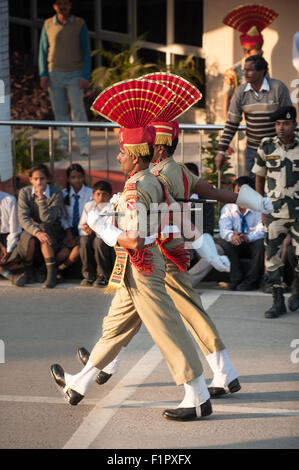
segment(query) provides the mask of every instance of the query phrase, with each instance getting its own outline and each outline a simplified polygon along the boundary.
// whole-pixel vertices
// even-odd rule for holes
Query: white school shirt
[[[221,214],[219,220],[220,237],[225,240],[229,242],[230,241],[234,231],[241,232],[241,222],[240,211],[238,205],[233,203],[229,204],[225,204],[221,211]],[[264,228],[261,217],[261,213],[247,208],[245,212],[247,224],[249,229],[249,233],[244,234],[248,237],[248,241],[251,242],[255,241],[259,239],[264,238]]]
[[[80,196],[79,201],[79,215],[81,216],[85,204],[92,199],[93,189],[84,185],[83,185],[78,193],[75,193],[74,189],[71,186],[69,194],[70,200],[70,205],[64,204],[65,214],[61,219],[62,226],[65,229],[72,227],[73,214],[73,210],[75,199],[73,196],[75,194]],[[62,190],[64,199],[67,194],[67,190],[66,188]]]
[[[17,209],[17,202],[15,197],[7,193],[0,191],[0,233],[4,234],[8,234],[7,239],[7,252],[10,253],[12,252],[17,243],[19,238],[19,234],[21,233],[22,229],[19,224],[18,220]]]

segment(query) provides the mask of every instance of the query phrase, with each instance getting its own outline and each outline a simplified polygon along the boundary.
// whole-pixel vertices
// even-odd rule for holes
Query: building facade
[[[208,123],[223,124],[222,97],[223,75],[226,69],[242,58],[242,50],[237,32],[221,23],[224,17],[230,10],[241,4],[239,0],[162,0],[72,0],[73,13],[84,18],[88,27],[92,49],[103,48],[112,50],[118,45],[132,42],[144,34],[142,48],[139,53],[145,62],[163,61],[167,64],[173,64],[178,60],[191,54],[195,57],[197,66],[203,77],[201,88],[204,94],[204,99],[199,105],[184,116],[184,122]],[[298,0],[287,0],[283,3],[279,0],[253,2],[271,7],[280,15],[264,32],[264,57],[268,61],[271,77],[282,80],[289,88],[294,104],[298,107],[299,93],[299,84],[298,73],[292,65],[292,39],[298,29],[299,5]],[[33,61],[37,62],[39,37],[44,19],[54,14],[51,1],[39,0],[9,0],[10,38],[10,52],[18,50],[29,54]],[[99,63],[94,60],[94,67]]]

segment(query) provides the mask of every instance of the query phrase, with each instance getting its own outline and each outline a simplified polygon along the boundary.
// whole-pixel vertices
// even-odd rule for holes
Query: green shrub
[[[37,163],[42,163],[49,164],[49,144],[47,140],[34,139],[34,147],[33,164],[32,164],[31,157],[30,143],[31,141],[31,132],[29,128],[25,128],[16,132],[15,146],[16,158],[16,174],[22,174],[27,170],[32,167],[32,165]],[[54,156],[56,162],[62,159],[66,156],[64,151],[62,151],[55,142],[54,147]],[[36,130],[33,135],[36,134]]]

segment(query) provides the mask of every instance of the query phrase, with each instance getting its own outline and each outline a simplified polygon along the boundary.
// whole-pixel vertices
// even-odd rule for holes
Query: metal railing
[[[109,173],[110,169],[109,160],[109,148],[110,144],[109,137],[109,130],[120,127],[115,124],[108,122],[83,122],[57,121],[14,120],[10,121],[0,121],[0,126],[10,126],[12,129],[12,151],[14,184],[16,180],[16,128],[25,127],[30,128],[30,155],[32,166],[34,163],[34,129],[48,129],[49,155],[49,164],[51,173],[54,174],[55,162],[54,128],[63,127],[68,129],[68,156],[70,165],[73,159],[72,130],[80,127],[88,129],[88,134],[90,138],[90,131],[94,129],[103,129],[105,142],[105,166],[101,169],[107,172],[107,179],[109,179]],[[215,132],[223,130],[224,125],[188,124],[180,123],[180,155],[177,151],[177,156],[180,156],[180,161],[185,162],[185,131],[191,131],[198,132],[198,156],[197,161],[199,164],[199,171],[201,176],[203,168],[202,158],[203,132]],[[239,151],[239,132],[237,132],[237,143],[236,147],[237,157],[237,174],[239,170],[240,149]],[[88,166],[88,170],[89,180],[92,171],[91,164],[91,153],[89,147]],[[245,126],[239,126],[239,130],[245,129]],[[89,137],[89,146],[91,146],[90,139]]]
[[[16,127],[29,127],[31,132],[30,135],[30,153],[32,166],[34,163],[34,128],[48,128],[49,156],[49,164],[52,175],[54,174],[55,162],[54,128],[63,127],[68,128],[68,153],[69,163],[72,164],[72,129],[80,127],[87,128],[89,137],[91,129],[103,129],[105,142],[105,163],[106,168],[101,169],[107,173],[107,179],[109,180],[110,165],[109,164],[109,146],[110,144],[108,131],[120,127],[115,124],[110,122],[88,122],[58,121],[15,120],[11,121],[0,121],[0,126],[12,126],[12,149],[14,186],[16,187]],[[203,133],[220,131],[224,129],[224,125],[200,124],[194,124],[180,123],[180,157],[181,162],[185,162],[185,131],[191,131],[198,132],[198,148],[197,161],[199,164],[199,172],[201,177],[203,170],[203,153],[202,149],[203,145]],[[236,151],[236,176],[239,177],[240,161],[239,131],[246,129],[246,125],[240,125],[235,137]],[[88,174],[90,182],[91,179],[91,166],[90,137],[89,139]],[[179,155],[178,150],[175,155]],[[299,127],[296,130],[298,133]]]

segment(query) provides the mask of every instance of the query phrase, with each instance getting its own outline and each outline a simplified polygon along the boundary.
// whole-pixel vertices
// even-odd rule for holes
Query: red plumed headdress
[[[155,143],[158,144],[171,145],[173,140],[178,136],[178,131],[179,127],[177,122],[173,120],[176,119],[202,98],[201,92],[193,85],[183,78],[173,74],[165,72],[158,72],[154,73],[148,74],[140,78],[147,80],[148,79],[157,81],[164,84],[173,91],[176,95],[175,97],[162,112],[157,119],[156,119],[151,123],[156,129],[156,138]]]
[[[223,23],[242,33],[240,37],[242,47],[247,49],[252,48],[256,45],[262,46],[263,42],[263,37],[261,32],[273,22],[278,15],[275,11],[265,6],[261,5],[250,4],[248,5],[244,5],[236,8],[227,14],[223,21]]]
[[[96,113],[120,125],[123,129],[120,130],[119,136],[121,148],[136,156],[145,155],[149,154],[149,146],[154,144],[155,130],[152,126],[148,127],[150,123],[158,117],[171,100],[175,98],[175,94],[172,90],[162,83],[149,80],[132,79],[114,84],[102,92],[93,103],[91,109]]]

